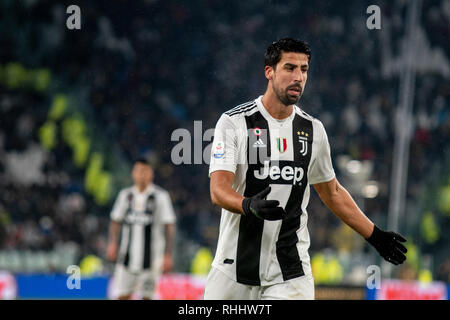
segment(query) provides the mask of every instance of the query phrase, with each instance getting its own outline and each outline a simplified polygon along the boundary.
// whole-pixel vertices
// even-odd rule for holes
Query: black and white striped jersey
[[[138,272],[144,270],[150,270],[158,272],[161,266],[164,250],[165,243],[164,224],[175,224],[176,218],[168,192],[160,187],[151,183],[143,192],[139,192],[136,186],[126,188],[121,190],[115,202],[112,210],[110,216],[112,220],[122,223],[120,242],[117,262],[122,264],[132,272]]]
[[[255,195],[270,185],[272,190],[267,197],[268,200],[278,200],[287,213],[287,217],[279,221],[265,221],[253,216],[246,216],[222,210],[218,243],[213,265],[238,282],[250,285],[267,285],[282,282],[311,272],[308,250],[310,241],[307,225],[307,207],[310,195],[309,185],[329,181],[335,177],[330,154],[330,149],[326,132],[321,122],[302,111],[299,107],[295,106],[292,113],[288,118],[281,120],[273,118],[264,107],[260,97],[226,112],[221,116],[217,123],[212,147],[209,174],[219,169],[234,172],[233,190],[246,197]]]

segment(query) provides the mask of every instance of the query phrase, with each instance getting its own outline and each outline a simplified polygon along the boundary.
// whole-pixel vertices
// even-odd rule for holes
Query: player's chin
[[[292,94],[288,93],[286,95],[286,100],[288,101],[289,105],[290,105],[294,104],[298,102],[301,96],[301,93],[296,94]]]

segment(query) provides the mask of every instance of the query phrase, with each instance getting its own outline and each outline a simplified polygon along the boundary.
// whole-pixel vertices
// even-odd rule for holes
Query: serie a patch
[[[213,147],[213,157],[217,159],[220,159],[224,157],[225,151],[225,143],[224,145],[223,141],[217,141]]]

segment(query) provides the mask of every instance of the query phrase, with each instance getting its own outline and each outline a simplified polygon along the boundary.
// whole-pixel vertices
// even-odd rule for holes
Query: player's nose
[[[298,71],[294,72],[294,81],[297,82],[298,82],[302,83],[304,80],[304,76],[303,72],[300,71],[302,70],[296,70]]]

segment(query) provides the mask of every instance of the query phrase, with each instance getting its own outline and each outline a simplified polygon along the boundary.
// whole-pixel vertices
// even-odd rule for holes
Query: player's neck
[[[149,184],[145,185],[135,185],[138,191],[141,193],[143,192],[148,188]]]
[[[263,96],[261,101],[264,107],[271,116],[276,119],[280,120],[288,118],[292,113],[293,111],[293,105],[287,106],[281,103],[274,93],[269,90],[267,90],[265,94]]]

